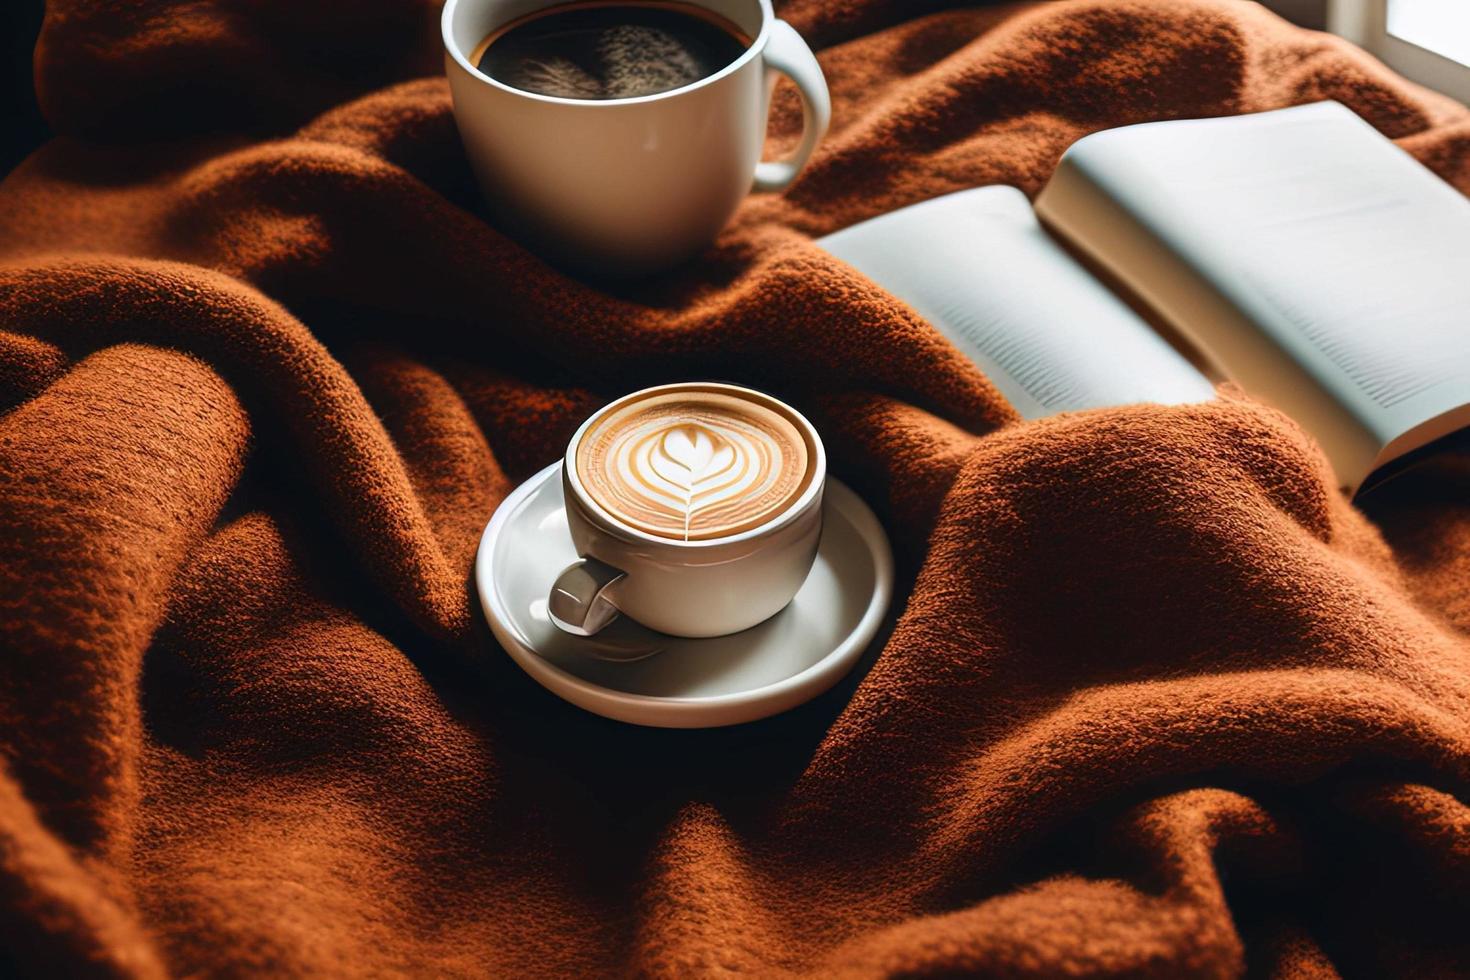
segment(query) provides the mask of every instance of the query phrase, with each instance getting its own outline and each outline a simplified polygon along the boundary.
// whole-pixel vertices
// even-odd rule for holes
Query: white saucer
[[[855,665],[877,630],[891,598],[893,573],[890,546],[879,521],[855,493],[835,479],[828,479],[822,540],[813,570],[791,605],[768,621],[731,636],[689,640],[652,632],[622,617],[594,638],[573,637],[551,624],[546,610],[549,587],[561,570],[576,558],[565,520],[559,462],[523,483],[497,509],[483,534],[476,560],[475,579],[484,614],[496,638],[525,672],[556,695],[591,712],[634,724],[674,728],[714,727],[748,722],[788,710],[827,690]]]

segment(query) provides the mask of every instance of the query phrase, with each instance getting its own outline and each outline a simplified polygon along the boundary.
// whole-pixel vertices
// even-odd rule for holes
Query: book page
[[[1383,446],[1397,444],[1399,452],[1443,433],[1431,423],[1470,404],[1470,202],[1337,102],[1317,104],[1254,115],[1139,125],[1088,136],[1068,151],[1065,164],[1083,175],[1194,270],[1306,371]],[[1400,438],[1428,424],[1420,439]]]
[[[818,244],[912,307],[979,366],[1024,418],[1036,418],[1061,412],[1141,402],[1175,404],[1212,399],[1214,386],[1116,297],[1092,277],[1042,230],[1024,194],[1015,188],[998,186],[958,192],[884,215],[820,239]]]

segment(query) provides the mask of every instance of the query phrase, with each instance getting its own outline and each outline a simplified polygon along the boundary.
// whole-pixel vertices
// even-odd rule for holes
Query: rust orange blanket
[[[642,285],[598,289],[555,273],[486,223],[458,142],[440,69],[435,6],[422,1],[53,0],[36,56],[42,104],[58,136],[0,184],[0,969],[42,975],[424,974],[429,975],[1427,975],[1470,968],[1470,457],[1448,453],[1354,510],[1332,489],[1315,446],[1283,417],[1234,393],[1199,407],[1131,407],[1022,424],[985,378],[903,307],[811,245],[812,236],[949,190],[1002,181],[1035,193],[1071,140],[1106,126],[1340,99],[1455,185],[1470,192],[1470,111],[1396,78],[1365,55],[1236,0],[1102,0],[956,9],[890,0],[793,1],[783,12],[817,47],[835,97],[834,130],[799,183],[781,197],[752,197],[708,254],[676,273]],[[488,637],[467,582],[479,531],[514,484],[557,457],[577,421],[608,398],[651,382],[719,376],[778,392],[811,414],[827,436],[834,469],[877,508],[898,548],[901,590],[885,637],[840,689],[786,716],[733,731],[638,730],[577,711],[528,681]],[[800,128],[795,97],[780,93],[771,137],[777,150]]]

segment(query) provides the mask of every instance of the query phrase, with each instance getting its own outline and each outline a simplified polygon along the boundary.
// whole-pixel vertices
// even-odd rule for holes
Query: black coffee
[[[600,100],[636,97],[675,89],[716,73],[737,59],[750,44],[735,27],[704,8],[680,2],[585,2],[552,7],[520,19],[491,34],[477,49],[475,63],[481,72],[509,86],[533,93],[577,99]]]

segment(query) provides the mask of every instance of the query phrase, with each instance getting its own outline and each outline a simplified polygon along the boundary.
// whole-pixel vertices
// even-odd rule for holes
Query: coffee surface
[[[711,12],[691,4],[672,2],[620,3],[589,2],[554,7],[511,23],[488,37],[475,60],[480,71],[505,84],[533,93],[576,99],[599,100],[637,97],[679,88],[717,72],[737,59],[749,44],[733,25],[728,25]]]
[[[814,453],[799,425],[785,414],[756,401],[724,392],[694,389],[660,393],[629,403],[598,418],[583,435],[575,454],[576,471],[584,490],[597,504],[620,521],[646,533],[679,540],[705,540],[740,533],[772,520],[786,510],[810,485]]]

